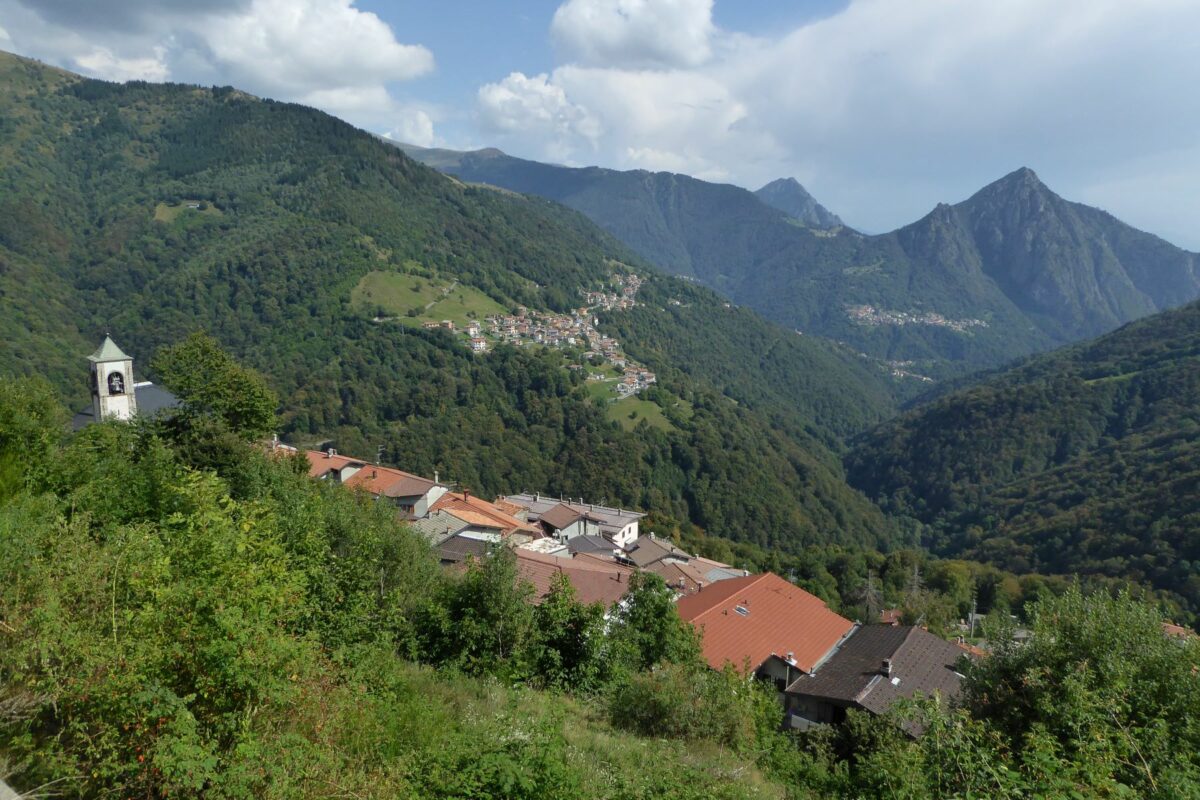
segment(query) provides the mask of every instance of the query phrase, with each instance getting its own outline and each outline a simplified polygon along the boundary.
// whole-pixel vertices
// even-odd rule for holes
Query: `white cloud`
[[[165,62],[165,48],[159,47],[153,48],[152,54],[147,56],[122,58],[117,56],[108,48],[98,47],[89,52],[75,56],[75,63],[89,74],[102,76],[115,81],[142,80],[149,81],[165,81],[169,74],[169,70]]]
[[[0,13],[15,49],[25,54],[97,77],[114,80],[143,79],[235,85],[252,93],[314,105],[360,125],[387,125],[398,109],[388,85],[428,74],[434,67],[433,55],[425,46],[400,43],[391,28],[374,14],[357,9],[353,0],[222,0],[196,5],[175,0],[130,0],[105,17],[93,1],[61,0],[34,3],[29,0],[0,0]]]
[[[11,38],[6,30],[2,27],[0,27],[0,41],[5,42],[10,42]]]
[[[319,90],[369,86],[415,78],[433,70],[433,56],[424,46],[400,44],[389,27],[374,14],[355,9],[351,0],[256,0],[245,10],[204,19],[196,28],[210,51],[213,62],[221,71],[272,92],[311,92]]]
[[[502,136],[512,134],[537,136],[545,153],[552,158],[562,158],[563,154],[578,148],[580,144],[596,140],[602,133],[598,120],[582,106],[568,100],[564,89],[550,80],[547,74],[528,76],[515,71],[500,82],[483,85],[478,92],[480,119],[484,127]]]
[[[712,20],[712,0],[569,0],[557,9],[550,28],[554,40],[569,60],[590,65],[629,68],[652,66],[700,66],[713,54],[710,41],[716,30]]]
[[[1200,84],[1200,63],[1185,32],[1200,29],[1200,4],[1190,0],[1058,0],[1009,0],[999,3],[950,2],[946,0],[855,0],[839,13],[765,39],[712,29],[708,3],[655,4],[630,0],[566,0],[551,25],[565,61],[539,82],[535,93],[594,121],[587,136],[569,126],[552,126],[536,114],[514,113],[489,130],[510,152],[563,161],[676,170],[756,187],[775,177],[794,175],[836,212],[869,230],[885,230],[920,217],[938,201],[956,201],[1020,165],[1033,166],[1050,186],[1071,198],[1101,200],[1115,214],[1196,249],[1200,236],[1188,221],[1200,217],[1200,189],[1192,177],[1200,173],[1200,105],[1189,101],[1189,87]],[[647,44],[647,31],[655,31],[663,41]],[[687,20],[702,19],[701,29],[686,27]],[[684,5],[704,13],[683,15]]]
[[[413,144],[423,147],[429,147],[439,144],[434,130],[434,122],[429,113],[420,109],[408,109],[402,111],[394,127],[386,133],[384,137],[403,143]]]

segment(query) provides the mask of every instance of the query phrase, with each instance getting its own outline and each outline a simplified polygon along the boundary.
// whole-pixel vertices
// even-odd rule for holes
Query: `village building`
[[[619,550],[608,538],[598,534],[588,534],[572,538],[567,544],[568,552],[573,556],[584,554],[595,554],[607,556],[611,561]]]
[[[540,603],[549,593],[555,581],[560,575],[567,578],[575,590],[577,600],[585,604],[600,603],[607,611],[622,600],[629,590],[629,580],[634,570],[612,562],[607,563],[591,559],[567,559],[519,548],[514,551],[516,555],[518,576],[533,585],[533,603]]]
[[[855,624],[830,610],[820,599],[771,572],[713,583],[679,600],[677,606],[680,617],[702,633],[703,656],[711,667],[718,670],[730,665],[744,674],[771,681],[781,693],[800,676],[814,672],[837,646],[855,630]]]
[[[426,516],[410,521],[409,526],[415,531],[420,534],[434,547],[438,547],[448,540],[467,530],[470,525],[452,514],[441,511],[436,511]]]
[[[426,516],[434,505],[449,489],[438,482],[396,469],[370,464],[361,460],[338,455],[335,449],[324,451],[306,451],[310,477],[340,483],[352,489],[360,489],[390,502],[396,506],[402,517],[410,520]]]
[[[709,583],[748,576],[749,572],[743,569],[738,569],[726,564],[702,557],[695,556],[688,563]]]
[[[647,567],[644,571],[656,574],[662,578],[665,583],[680,596],[696,593],[710,582],[703,575],[689,564],[671,559],[669,560],[660,560]]]
[[[458,536],[468,535],[494,542],[503,541],[514,546],[541,537],[542,533],[538,528],[505,512],[494,504],[471,495],[468,491],[458,492],[445,492],[431,508],[430,512],[443,512],[465,523],[465,527],[459,530]]]
[[[464,536],[454,535],[440,542],[435,548],[442,567],[460,567],[472,560],[480,561],[489,555],[496,544],[483,539]]]
[[[658,538],[652,534],[648,537],[644,537],[629,545],[618,557],[623,560],[640,569],[646,569],[657,563],[664,561],[683,563],[689,562],[693,556],[675,545],[670,540]]]
[[[625,548],[639,539],[639,521],[645,517],[644,513],[582,502],[565,501],[536,494],[518,494],[504,497],[505,501],[523,509],[522,519],[539,526],[548,535],[567,543],[576,536],[599,535],[606,538],[619,548]]]
[[[73,428],[77,430],[91,423],[108,419],[128,421],[137,416],[152,417],[164,410],[177,407],[180,403],[172,393],[147,381],[135,382],[132,357],[125,354],[107,334],[100,346],[88,357],[91,398],[91,405],[75,414],[72,420]]]
[[[937,695],[944,701],[953,700],[960,692],[963,676],[959,671],[967,654],[964,650],[918,626],[878,624],[860,627],[821,663],[799,676],[787,686],[785,726],[795,729],[806,729],[817,724],[833,724],[843,722],[848,709],[859,709],[882,715],[898,700],[919,695],[930,697]],[[907,722],[904,730],[914,735],[921,733],[917,726]]]

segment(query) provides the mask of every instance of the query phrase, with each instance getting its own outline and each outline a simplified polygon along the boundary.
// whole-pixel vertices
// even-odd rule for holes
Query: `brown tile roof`
[[[691,565],[674,562],[658,561],[647,567],[646,571],[659,575],[671,588],[683,594],[692,594],[709,583],[705,578],[703,574],[691,567]]]
[[[673,556],[685,560],[690,560],[691,556],[678,548],[671,542],[649,537],[640,537],[626,550],[625,557],[635,565],[644,568],[669,556]]]
[[[515,517],[522,513],[528,511],[523,506],[510,502],[501,496],[492,502],[501,511]]]
[[[784,658],[790,651],[798,668],[808,672],[854,627],[854,623],[834,613],[818,598],[771,573],[714,582],[694,594],[680,599],[677,606],[681,617],[703,631],[703,652],[708,663],[716,669],[730,663],[740,670],[748,659],[750,670],[757,669],[772,653]]]
[[[536,529],[506,513],[492,503],[465,493],[447,492],[434,503],[429,512],[444,511],[476,526],[498,530],[503,537],[518,531],[534,534]]]
[[[790,694],[814,697],[863,708],[877,714],[884,713],[897,699],[910,697],[919,692],[929,697],[936,692],[948,699],[955,697],[960,690],[961,678],[954,670],[966,653],[957,646],[917,626],[897,626],[877,624],[860,627],[813,674],[800,676],[786,690]],[[883,660],[891,662],[891,676],[883,674]]]
[[[541,602],[549,592],[557,575],[565,575],[575,589],[578,601],[586,604],[600,603],[607,608],[618,602],[628,592],[631,569],[613,562],[604,564],[592,559],[584,561],[547,555],[518,548],[514,551],[517,557],[517,567],[519,575],[534,586],[534,603]]]
[[[569,526],[574,523],[583,516],[579,511],[564,503],[559,503],[539,516],[539,521],[557,530],[561,530]]]

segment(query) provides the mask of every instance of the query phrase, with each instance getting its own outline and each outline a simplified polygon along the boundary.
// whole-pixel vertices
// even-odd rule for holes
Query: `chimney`
[[[881,674],[889,678],[892,674],[893,669],[893,665],[891,659],[883,659],[881,667]]]
[[[378,477],[378,473],[376,469],[372,469],[372,477],[373,479]]]
[[[464,501],[470,500],[469,499],[470,495],[469,493],[469,489],[464,488],[462,494],[463,492],[463,497]]]
[[[789,651],[786,655],[786,661],[790,664],[795,664],[794,651]]]
[[[439,476],[439,474],[437,470],[435,470],[434,475],[434,483],[436,484],[440,483]]]

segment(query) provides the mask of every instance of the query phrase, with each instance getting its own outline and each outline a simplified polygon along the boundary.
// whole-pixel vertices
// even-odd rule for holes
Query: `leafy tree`
[[[534,649],[532,668],[535,675],[547,685],[558,689],[576,692],[587,692],[597,689],[605,678],[603,658],[604,630],[604,608],[598,604],[584,605],[577,600],[575,589],[565,575],[559,574],[554,581],[549,592],[534,610],[534,623],[537,639]]]
[[[30,476],[40,471],[56,445],[63,437],[67,420],[67,414],[49,383],[43,379],[34,377],[0,381],[0,501],[18,491]]]
[[[239,364],[208,334],[197,332],[178,344],[161,350],[152,361],[152,368],[166,387],[176,394],[182,404],[184,412],[194,417],[206,417],[219,421],[240,437],[254,439],[267,435],[275,429],[278,400],[261,376]]]
[[[438,664],[453,665],[473,673],[524,677],[535,641],[534,616],[530,600],[532,587],[518,577],[515,554],[501,546],[482,561],[472,561],[465,573],[460,578],[446,582],[438,593],[422,606],[416,624],[419,655]]]
[[[692,626],[680,619],[674,603],[674,593],[658,575],[638,571],[631,576],[629,593],[614,615],[611,634],[612,659],[614,663],[634,672],[643,671],[664,663],[691,665],[700,663],[699,637]]]

